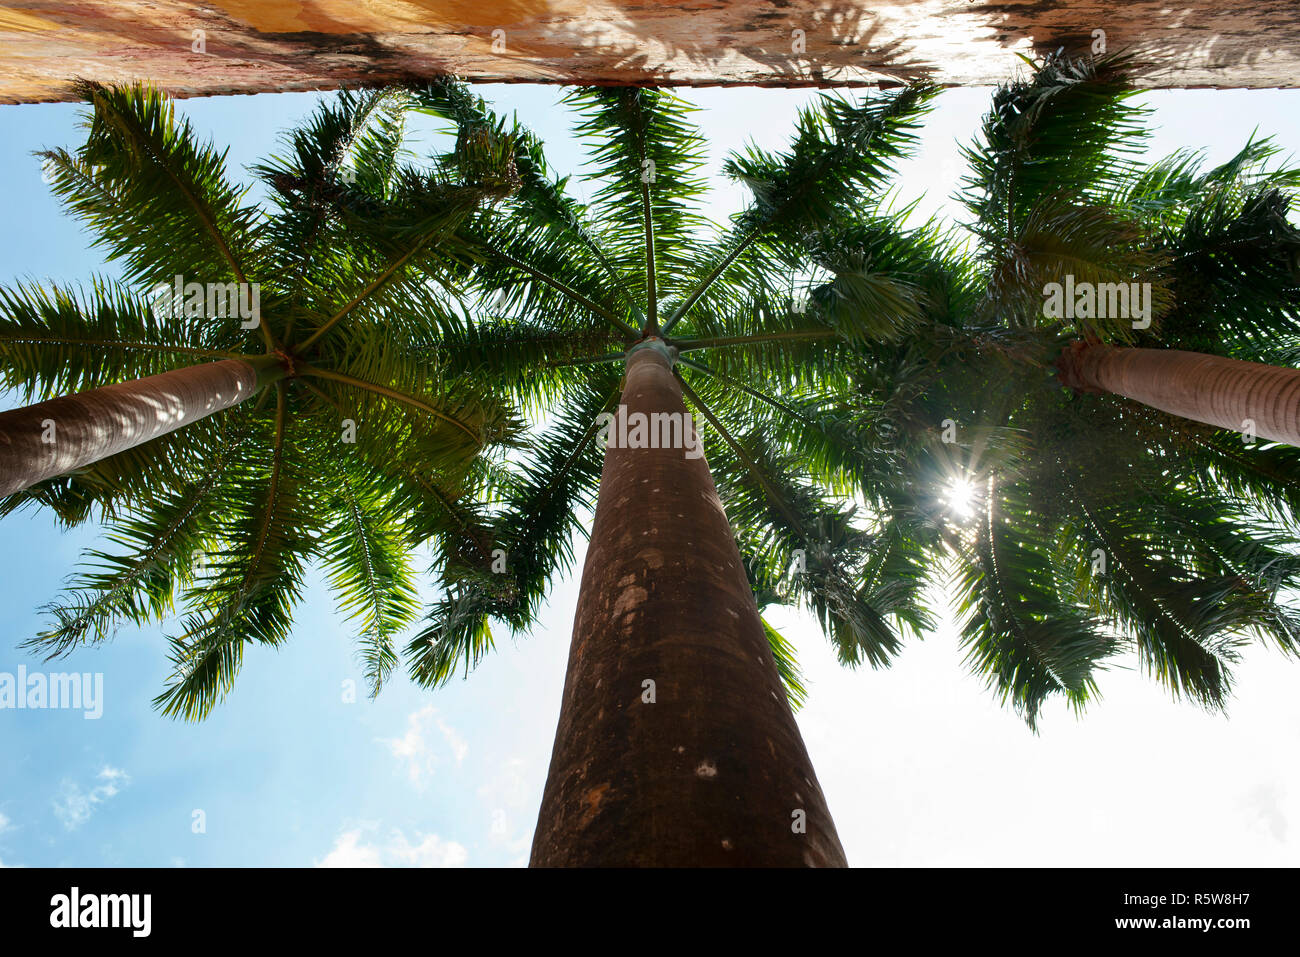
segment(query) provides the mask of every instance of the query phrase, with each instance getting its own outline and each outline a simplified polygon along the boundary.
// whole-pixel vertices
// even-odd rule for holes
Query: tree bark
[[[704,457],[687,458],[684,448],[623,448],[612,440],[607,448],[594,524],[583,572],[559,722],[531,856],[531,866],[846,866],[845,856],[779,678],[729,524]],[[673,412],[691,429],[671,360],[660,346],[646,346],[629,353],[623,399],[628,415]]]
[[[164,435],[243,401],[283,375],[282,366],[274,356],[245,359],[231,359],[191,366],[128,382],[106,386],[0,413],[0,497],[12,494],[41,481],[69,472]]]
[[[1066,386],[1083,391],[1118,394],[1148,406],[1195,421],[1240,432],[1251,431],[1263,438],[1300,447],[1300,370],[1177,350],[1119,347],[1079,341],[1070,344],[1057,362],[1060,380]]]

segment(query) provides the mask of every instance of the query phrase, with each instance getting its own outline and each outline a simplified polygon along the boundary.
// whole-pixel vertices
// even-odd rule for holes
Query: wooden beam
[[[1109,50],[1128,49],[1140,57],[1139,83],[1152,87],[1292,87],[1300,85],[1300,4],[1293,0],[1072,0],[875,0],[869,3],[832,0],[453,0],[129,0],[0,0],[0,102],[71,100],[70,79],[77,76],[108,82],[148,78],[177,96],[334,88],[452,72],[475,81],[603,84],[820,86],[895,83],[925,76],[945,85],[992,85],[1011,77],[1019,66],[1017,55],[1058,49],[1086,53],[1103,32]]]

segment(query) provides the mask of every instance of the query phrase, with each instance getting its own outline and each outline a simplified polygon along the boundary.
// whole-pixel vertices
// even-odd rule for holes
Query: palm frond
[[[1133,102],[1136,92],[1126,79],[1130,61],[1124,54],[1078,60],[1055,54],[1036,62],[1026,59],[1031,75],[997,89],[977,142],[963,152],[971,170],[964,183],[963,200],[982,228],[1004,238],[1019,234],[1031,210],[1062,194],[1083,198],[1110,191],[1127,175],[1133,157],[1143,149],[1145,132],[1141,120],[1147,111]]]
[[[111,88],[82,80],[75,89],[92,107],[86,121],[87,139],[75,157],[60,150],[44,153],[54,190],[71,210],[87,223],[111,260],[120,260],[128,281],[150,287],[171,283],[176,273],[198,282],[246,281],[253,272],[258,249],[254,236],[262,214],[242,202],[245,193],[226,181],[224,153],[198,143],[190,123],[177,120],[170,100],[154,87],[138,84]]]
[[[1057,590],[1053,543],[1049,529],[1037,526],[1022,488],[989,477],[983,496],[983,513],[968,557],[959,574],[958,610],[966,616],[960,634],[972,672],[983,675],[1002,701],[1010,704],[1034,730],[1048,697],[1060,694],[1078,711],[1097,695],[1095,674],[1116,651],[1119,643],[1104,634],[1099,621],[1085,608],[1072,603]]]
[[[323,533],[320,544],[328,581],[345,616],[360,626],[360,652],[372,696],[377,695],[398,659],[393,639],[417,619],[420,606],[412,567],[398,515],[393,513],[390,506],[368,488],[345,477],[339,492],[343,517]]]

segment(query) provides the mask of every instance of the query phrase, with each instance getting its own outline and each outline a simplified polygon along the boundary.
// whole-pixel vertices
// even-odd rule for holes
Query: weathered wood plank
[[[1093,30],[1104,30],[1110,49],[1129,49],[1140,55],[1142,85],[1157,87],[1292,87],[1300,84],[1300,2],[1296,0],[1071,0],[878,0],[869,4],[817,0],[386,0],[102,0],[0,0],[0,102],[69,100],[69,78],[78,76],[112,82],[148,77],[178,96],[326,88],[450,72],[483,81],[692,85],[862,85],[926,77],[951,85],[990,85],[1008,77],[1019,65],[1015,55],[1063,47],[1083,53],[1093,44]]]

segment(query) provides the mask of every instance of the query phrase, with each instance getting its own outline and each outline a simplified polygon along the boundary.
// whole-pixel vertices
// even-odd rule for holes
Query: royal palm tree
[[[1189,415],[1191,409],[1151,399],[1178,392],[1227,406],[1207,377],[1189,386],[1184,373],[1145,379],[1148,393],[1082,388],[1073,374],[1111,364],[1246,368],[1259,381],[1296,374],[1274,365],[1294,356],[1300,302],[1295,281],[1296,231],[1285,221],[1297,172],[1262,168],[1272,148],[1253,142],[1229,163],[1201,175],[1194,153],[1146,166],[1136,158],[1143,132],[1117,60],[1074,62],[1049,57],[1030,78],[999,90],[974,148],[964,199],[974,215],[973,244],[925,228],[909,234],[881,217],[850,217],[809,246],[858,250],[894,276],[929,275],[930,326],[898,345],[862,345],[856,381],[895,471],[862,492],[879,511],[940,532],[926,543],[928,567],[953,566],[969,662],[1034,725],[1048,697],[1060,693],[1079,709],[1097,693],[1096,674],[1118,651],[1134,649],[1145,667],[1175,693],[1220,709],[1230,693],[1230,666],[1252,634],[1293,653],[1300,647],[1300,617],[1286,602],[1298,583],[1297,448],[1243,444],[1239,420]],[[1047,286],[1071,277],[1081,283],[1152,283],[1151,329],[1134,329],[1129,316],[1083,317],[1071,326],[1043,316]],[[1248,411],[1262,394],[1247,388],[1239,396]],[[1103,335],[1138,347],[1097,345]]]
[[[199,718],[230,686],[247,642],[279,643],[288,636],[306,565],[320,561],[345,613],[358,623],[368,679],[376,690],[397,660],[393,638],[420,615],[411,556],[414,543],[462,520],[455,502],[482,477],[486,453],[511,437],[516,422],[491,383],[452,372],[416,348],[405,332],[456,326],[460,319],[444,282],[460,256],[451,234],[470,212],[514,189],[510,144],[488,131],[421,169],[402,157],[403,122],[411,100],[397,91],[339,95],[288,138],[286,154],[259,167],[274,208],[259,207],[227,179],[223,154],[199,142],[162,94],[144,86],[113,88],[82,84],[90,105],[85,143],[74,153],[55,149],[44,154],[56,191],[122,267],[123,281],[95,280],[88,290],[23,285],[0,291],[0,374],[6,387],[43,402],[0,414],[4,513],[27,504],[51,505],[66,523],[107,516],[113,550],[99,551],[51,610],[53,624],[29,644],[55,655],[110,636],[119,622],[162,618],[180,593],[188,613],[171,649],[177,676],[156,702],[167,713]],[[182,316],[158,307],[155,286],[260,283],[260,322],[206,313],[202,296]],[[404,209],[400,224],[384,220],[386,202]],[[341,184],[349,190],[346,210],[334,201]]]
[[[998,90],[978,142],[967,154],[971,167],[966,196],[978,249],[990,269],[985,308],[1010,322],[1042,324],[1048,283],[1079,288],[1075,339],[1062,351],[1059,364],[1063,383],[1075,389],[1115,393],[1179,417],[1300,446],[1300,372],[1290,366],[1295,351],[1279,352],[1278,344],[1294,345],[1300,332],[1300,232],[1287,218],[1300,182],[1300,168],[1267,166],[1276,149],[1266,141],[1251,141],[1229,162],[1202,174],[1200,156],[1184,151],[1150,166],[1135,159],[1146,142],[1145,110],[1135,105],[1123,55],[1076,61],[1058,54],[1033,65],[1032,75]],[[1150,288],[1147,312],[1139,319],[1124,293],[1141,293],[1143,284]],[[1057,304],[1055,319],[1075,311],[1072,301]]]
[[[831,534],[833,549],[805,553],[795,595],[816,608],[847,661],[864,660],[894,636],[888,616],[919,627],[925,623],[897,572],[899,563],[854,526],[807,434],[755,432],[755,418],[715,394],[750,391],[750,378],[783,379],[789,389],[819,381],[829,395],[846,382],[836,365],[859,341],[896,335],[920,315],[911,287],[847,261],[831,280],[834,301],[805,308],[787,286],[805,263],[799,239],[856,196],[872,193],[912,142],[913,130],[934,91],[918,86],[855,101],[826,97],[801,115],[794,145],[780,156],[755,151],[732,157],[728,170],[753,188],[755,201],[724,230],[699,213],[704,142],[689,122],[690,108],[668,92],[646,89],[583,89],[569,95],[596,187],[590,206],[573,199],[549,171],[536,138],[517,128],[519,192],[499,207],[473,215],[456,234],[481,259],[472,276],[487,305],[471,336],[434,335],[428,348],[453,356],[480,350],[499,382],[549,421],[475,534],[506,556],[505,568],[492,569],[474,547],[450,557],[442,577],[454,583],[409,647],[412,677],[432,686],[473,665],[489,647],[491,618],[525,626],[552,578],[569,562],[568,542],[598,487],[554,751],[532,852],[533,864],[843,865],[844,855],[787,700],[799,690],[785,641],[762,620],[732,526],[782,544]],[[425,108],[454,122],[462,138],[500,123],[481,100],[449,80],[414,92]],[[637,448],[600,414],[681,422],[692,413],[672,447]],[[861,582],[841,559],[847,553],[888,564],[887,584]],[[744,512],[725,510],[718,490],[758,489],[765,506]],[[707,460],[694,454],[697,437],[708,450]]]

